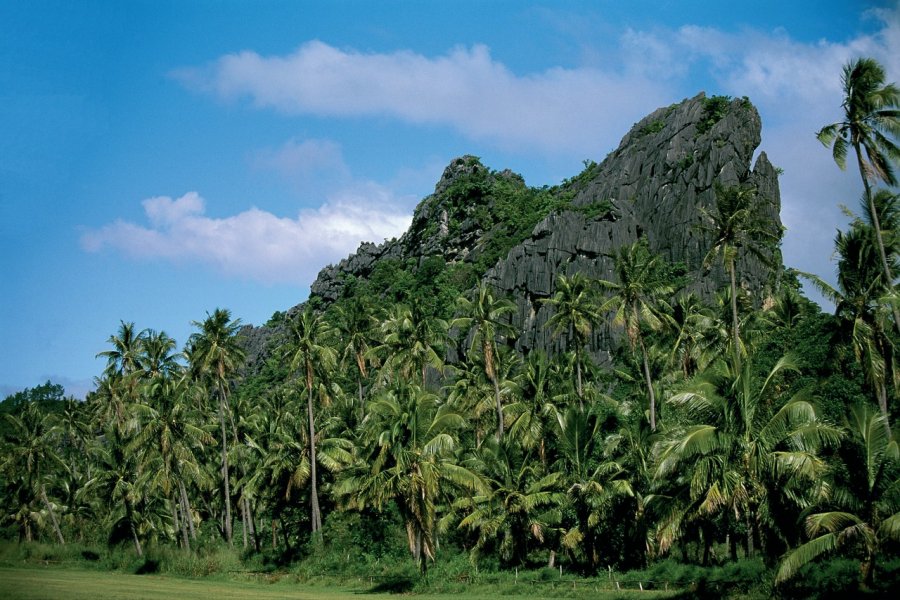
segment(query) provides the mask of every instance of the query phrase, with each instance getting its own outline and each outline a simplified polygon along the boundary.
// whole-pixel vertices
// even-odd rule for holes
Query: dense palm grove
[[[720,188],[708,216],[710,268],[721,264],[730,281],[710,303],[682,290],[688,283],[640,240],[615,254],[615,279],[601,282],[577,274],[557,280],[548,327],[567,352],[515,354],[510,302],[482,283],[473,288],[440,260],[350,285],[338,302],[275,315],[268,325],[279,332],[265,364],[246,369],[240,322],[224,309],[207,314],[181,349],[166,333],[123,322],[100,353],[108,365],[85,402],[21,393],[5,401],[0,488],[6,535],[21,541],[127,544],[140,556],[150,546],[177,545],[187,552],[222,543],[253,551],[276,550],[287,556],[328,543],[328,520],[352,514],[371,547],[396,530],[423,573],[451,547],[505,568],[560,564],[589,575],[608,568],[638,568],[668,555],[699,565],[759,556],[781,584],[822,555],[844,554],[858,561],[862,585],[874,585],[879,565],[896,556],[900,537],[900,465],[894,429],[900,380],[896,352],[900,331],[894,282],[900,256],[900,213],[894,172],[900,153],[893,140],[900,132],[899,94],[877,63],[864,58],[845,67],[845,118],[818,133],[841,167],[852,157],[864,182],[860,210],[836,239],[837,285],[774,265],[771,290],[761,298],[742,287],[737,252],[763,253],[777,244],[753,220],[754,189]],[[613,365],[597,363],[586,343],[593,329],[611,320],[621,334]],[[800,294],[800,277],[818,286],[837,308],[832,316]]]

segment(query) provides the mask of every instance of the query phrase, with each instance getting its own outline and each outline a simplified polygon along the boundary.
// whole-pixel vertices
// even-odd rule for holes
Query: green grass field
[[[225,600],[250,599],[337,600],[385,600],[410,596],[406,594],[370,593],[371,587],[363,583],[358,587],[337,587],[315,586],[293,582],[286,578],[272,584],[208,579],[186,579],[154,575],[136,575],[65,568],[28,566],[30,567],[0,567],[0,597],[9,600],[107,600],[170,599],[185,600],[206,599]],[[430,600],[446,600],[463,597],[474,600],[496,600],[498,593],[494,591],[467,590],[456,594],[420,594],[415,596]],[[650,592],[624,592],[620,594],[576,594],[569,597],[598,598],[657,598],[669,596]],[[510,594],[510,590],[504,590],[502,598],[536,600],[561,596],[538,595],[524,587],[521,594]]]

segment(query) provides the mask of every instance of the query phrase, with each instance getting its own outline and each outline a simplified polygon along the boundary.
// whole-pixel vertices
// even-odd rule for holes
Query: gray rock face
[[[572,203],[579,207],[607,199],[615,206],[615,217],[589,219],[572,210],[550,215],[534,229],[531,238],[519,245],[486,274],[488,282],[514,299],[518,310],[512,322],[521,333],[516,346],[522,352],[536,347],[551,351],[560,348],[566,340],[554,340],[545,325],[553,309],[540,301],[553,295],[557,276],[581,272],[593,278],[615,280],[611,255],[617,249],[645,235],[651,249],[673,263],[682,262],[687,268],[691,289],[707,300],[728,281],[720,264],[706,273],[702,263],[712,243],[710,234],[702,230],[703,209],[714,212],[716,183],[723,186],[750,185],[758,190],[757,214],[768,224],[773,234],[780,236],[780,198],[776,171],[762,152],[751,170],[752,156],[760,141],[761,123],[757,112],[747,100],[734,100],[722,107],[719,120],[709,114],[711,102],[701,95],[676,105],[659,109],[636,124],[623,139],[618,149],[595,168],[589,181],[582,185]],[[737,265],[742,287],[751,290],[761,303],[773,271],[748,252],[740,253]],[[594,332],[590,347],[600,359],[617,335],[608,323]]]
[[[711,245],[710,234],[702,229],[705,211],[715,212],[715,186],[749,185],[757,189],[757,216],[766,222],[774,235],[781,236],[780,199],[776,170],[762,152],[752,165],[753,155],[760,142],[761,121],[756,110],[746,99],[707,98],[704,94],[655,111],[634,125],[615,150],[601,163],[592,165],[557,191],[572,199],[538,223],[529,236],[489,269],[483,278],[517,303],[513,323],[520,333],[515,346],[522,352],[537,348],[551,352],[565,348],[566,339],[554,339],[545,325],[553,308],[541,302],[554,294],[557,276],[579,272],[595,278],[614,280],[612,255],[619,248],[645,236],[652,251],[686,268],[691,290],[708,299],[728,281],[720,264],[705,270],[702,263]],[[473,157],[465,156],[452,160],[432,193],[418,205],[411,227],[402,237],[379,245],[364,242],[353,255],[322,270],[311,288],[311,295],[327,303],[337,300],[348,278],[367,278],[381,259],[422,260],[430,255],[442,255],[447,262],[473,261],[483,249],[486,230],[497,223],[491,216],[493,205],[472,188],[472,181],[490,184],[502,180],[502,184],[525,190],[523,178],[509,171],[492,172]],[[741,252],[737,261],[741,284],[761,304],[773,277],[772,269],[748,252]],[[602,360],[619,335],[608,323],[594,331],[590,347],[596,359]],[[453,201],[462,185],[468,185],[464,202]],[[590,210],[600,205],[611,206],[612,210]],[[771,258],[780,265],[780,255]]]

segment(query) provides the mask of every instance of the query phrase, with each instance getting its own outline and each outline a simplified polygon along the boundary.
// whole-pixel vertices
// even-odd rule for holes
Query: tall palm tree
[[[666,276],[660,258],[650,252],[647,242],[643,238],[619,249],[614,258],[614,268],[618,282],[601,280],[597,283],[604,289],[612,292],[612,296],[601,306],[601,311],[614,311],[614,324],[623,325],[632,351],[640,350],[642,361],[644,380],[648,393],[651,429],[656,431],[656,403],[648,352],[642,331],[642,326],[656,331],[664,325],[665,306],[663,301],[674,293],[674,288]]]
[[[555,295],[542,301],[554,307],[555,312],[547,321],[546,326],[552,328],[554,337],[566,332],[571,340],[575,350],[576,393],[583,411],[582,361],[583,349],[594,327],[600,321],[600,312],[591,283],[581,272],[570,276],[561,275],[557,278]]]
[[[107,360],[106,375],[115,374],[127,376],[139,370],[142,347],[146,336],[145,332],[137,332],[133,322],[126,323],[120,320],[120,326],[117,333],[110,336],[107,341],[114,347],[112,349],[98,353],[96,357],[105,357]]]
[[[147,470],[147,476],[153,487],[160,490],[170,503],[176,531],[181,528],[184,547],[190,549],[190,539],[195,539],[196,535],[191,509],[185,486],[186,482],[203,478],[195,450],[216,443],[215,438],[199,425],[187,396],[191,392],[189,378],[158,375],[146,384],[145,401],[135,405],[134,410],[140,422],[140,428],[129,443],[127,451],[142,455],[156,467]]]
[[[757,192],[755,188],[743,186],[725,187],[717,185],[715,189],[715,210],[711,212],[701,208],[706,221],[700,228],[713,236],[711,246],[703,261],[706,268],[710,267],[714,258],[719,255],[730,279],[731,305],[732,342],[736,366],[740,371],[741,353],[740,323],[738,311],[737,263],[738,253],[742,250],[754,256],[766,264],[772,264],[772,256],[767,250],[776,244],[780,237],[780,232],[773,232],[759,216],[756,209]]]
[[[336,350],[330,345],[332,329],[322,315],[316,313],[309,305],[289,323],[289,339],[287,346],[292,371],[300,373],[304,380],[307,400],[308,432],[310,476],[311,486],[311,526],[313,537],[321,536],[322,520],[318,494],[315,417],[314,402],[318,390],[315,384],[316,372],[328,372],[334,368],[337,358]]]
[[[889,315],[886,306],[893,303],[892,299],[884,300],[884,296],[891,293],[884,287],[873,241],[874,235],[873,228],[863,220],[856,219],[847,232],[838,232],[835,243],[838,265],[837,287],[833,287],[818,276],[806,273],[799,273],[818,288],[821,293],[835,305],[835,314],[841,320],[843,333],[852,345],[856,359],[872,386],[886,426],[889,428],[888,388],[891,383],[896,390],[900,376],[893,337],[889,333]],[[883,190],[876,194],[876,199],[879,204],[890,194]],[[892,206],[886,202],[887,213],[891,214]],[[895,253],[891,252],[892,263],[896,261]]]
[[[218,412],[222,445],[221,454],[223,489],[223,499],[225,507],[225,536],[228,543],[232,544],[231,494],[226,425],[226,418],[230,418],[228,395],[231,380],[243,362],[245,353],[236,337],[241,327],[241,319],[232,320],[230,310],[216,308],[212,315],[207,312],[207,318],[201,322],[193,322],[194,326],[201,330],[191,335],[188,342],[189,354],[194,362],[191,366],[195,373],[211,381],[218,397]]]
[[[497,440],[503,439],[504,422],[498,374],[495,357],[497,338],[513,336],[514,330],[511,324],[505,317],[515,311],[515,305],[507,299],[495,298],[490,286],[483,282],[473,290],[472,298],[460,297],[458,301],[458,307],[462,314],[451,322],[450,326],[465,331],[469,331],[471,339],[467,355],[471,355],[475,348],[480,348],[485,373],[493,385],[495,398],[497,419]]]
[[[894,282],[893,272],[888,261],[879,214],[873,200],[872,187],[880,180],[891,186],[898,185],[893,166],[900,161],[900,148],[892,138],[900,137],[900,90],[894,83],[886,84],[885,70],[878,62],[870,58],[858,58],[844,66],[842,76],[844,119],[838,122],[827,125],[818,132],[817,137],[826,147],[831,146],[834,159],[841,169],[845,169],[848,150],[852,148],[856,156],[857,164],[864,187],[864,194],[870,209],[886,286],[892,289]],[[892,307],[896,329],[900,333],[900,318],[897,307]]]
[[[829,500],[832,510],[812,514],[805,518],[806,532],[812,539],[791,552],[781,564],[776,576],[776,584],[784,582],[794,576],[801,567],[824,553],[849,548],[861,548],[863,557],[860,567],[863,585],[869,587],[873,584],[876,559],[886,542],[900,542],[900,505],[898,469],[900,458],[897,441],[891,438],[884,425],[884,416],[870,411],[865,405],[852,408],[848,421],[849,437],[841,453],[844,460],[849,481],[839,482]]]

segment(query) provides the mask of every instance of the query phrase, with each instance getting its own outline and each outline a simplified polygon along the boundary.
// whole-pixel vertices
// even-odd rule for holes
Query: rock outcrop
[[[429,256],[441,256],[449,264],[467,262],[479,267],[477,274],[513,300],[517,307],[512,323],[520,333],[515,344],[520,351],[541,348],[550,351],[561,348],[566,340],[553,338],[545,326],[553,307],[540,301],[553,295],[558,275],[580,272],[595,278],[614,279],[612,254],[619,248],[645,236],[652,251],[685,268],[691,289],[707,300],[728,281],[720,264],[706,269],[702,263],[713,241],[702,226],[706,212],[714,211],[716,186],[751,186],[757,190],[757,215],[777,237],[781,234],[779,189],[776,170],[761,152],[753,163],[753,155],[760,143],[761,119],[748,99],[708,98],[702,95],[657,110],[633,126],[617,148],[599,164],[590,163],[582,173],[556,188],[528,189],[520,176],[509,171],[493,172],[470,155],[455,159],[445,170],[432,195],[425,198],[417,208],[410,228],[402,237],[379,244],[365,243],[349,257],[322,270],[311,288],[311,297],[326,305],[340,298],[347,281],[369,278],[381,260],[392,259],[419,264]],[[747,251],[737,257],[741,284],[761,302],[773,277],[773,269]],[[594,332],[590,346],[596,358],[602,360],[617,336],[608,323]],[[505,206],[498,198],[514,197],[519,205]],[[780,255],[771,259],[780,265]]]

